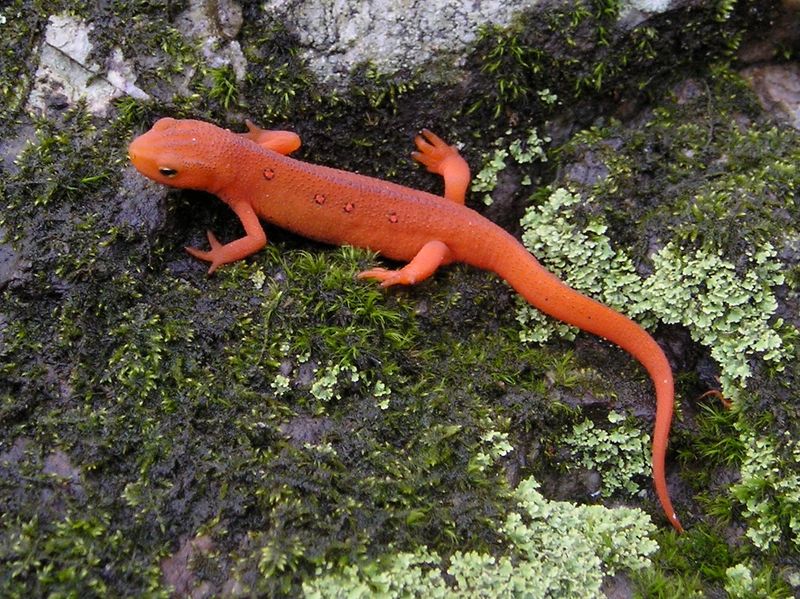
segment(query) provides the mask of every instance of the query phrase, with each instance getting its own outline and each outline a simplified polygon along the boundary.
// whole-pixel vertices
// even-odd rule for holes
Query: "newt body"
[[[239,216],[247,235],[223,246],[209,230],[210,251],[186,248],[193,256],[211,263],[210,271],[260,250],[267,242],[259,218],[295,233],[322,242],[368,248],[394,260],[408,263],[398,271],[376,268],[360,273],[359,277],[379,280],[383,286],[418,283],[433,274],[439,266],[459,261],[498,274],[536,308],[553,317],[610,340],[634,356],[647,369],[656,389],[656,418],[653,440],[652,466],[656,492],[668,520],[678,531],[682,530],[667,491],[664,466],[674,398],[672,370],[662,350],[648,333],[628,318],[570,288],[542,266],[512,235],[463,204],[470,170],[457,151],[427,130],[417,137],[414,158],[445,178],[445,192],[443,197],[366,176],[303,162],[286,156],[301,144],[294,133],[262,130],[248,122],[249,133],[236,134],[204,122],[164,118],[130,144],[129,156],[138,170],[155,181],[175,187],[207,191],[220,197]]]

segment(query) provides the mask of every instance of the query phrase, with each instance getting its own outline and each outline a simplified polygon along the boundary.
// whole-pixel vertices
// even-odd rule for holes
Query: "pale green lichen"
[[[795,569],[789,571],[787,575],[787,580],[791,586],[800,589],[800,570]]]
[[[317,372],[317,377],[310,387],[310,394],[320,401],[328,401],[334,398],[340,399],[342,394],[337,389],[341,380],[347,380],[352,383],[356,382],[360,379],[360,375],[355,367],[351,365],[341,364],[333,364],[329,362],[326,366]]]
[[[311,598],[349,598],[425,596],[433,598],[446,597],[518,597],[540,598],[559,597],[589,598],[602,597],[601,587],[604,577],[625,569],[636,570],[650,566],[650,556],[657,550],[657,544],[650,538],[655,529],[645,514],[637,509],[610,510],[601,506],[577,506],[567,502],[549,501],[537,491],[538,484],[532,479],[525,479],[515,491],[519,510],[509,513],[499,530],[506,540],[505,549],[497,555],[472,551],[454,553],[448,560],[424,547],[416,551],[391,554],[359,566],[351,565],[336,571],[318,569],[317,577],[302,584],[305,596]]]
[[[493,191],[497,184],[497,179],[500,172],[505,169],[506,165],[505,161],[508,156],[508,151],[504,148],[498,148],[491,154],[491,158],[485,157],[483,168],[474,176],[471,187],[472,192],[486,192],[483,196],[483,200],[486,205],[490,205],[493,201],[490,192]]]
[[[575,425],[570,435],[563,439],[562,443],[573,450],[577,461],[573,464],[598,471],[602,479],[601,495],[607,497],[618,491],[623,491],[632,495],[640,492],[640,487],[635,481],[650,474],[649,450],[650,438],[646,432],[624,423],[625,417],[613,411],[608,414],[608,421],[614,426],[610,431],[596,427],[592,420],[587,419]]]
[[[775,583],[771,569],[764,569],[755,572],[751,563],[743,562],[727,568],[725,573],[726,577],[724,588],[730,599],[749,599],[759,597],[781,598],[790,596],[788,591],[782,582]]]
[[[551,141],[549,137],[540,138],[536,129],[529,130],[528,136],[525,140],[517,139],[511,142],[508,148],[511,155],[518,164],[527,164],[535,161],[546,162],[547,158],[544,146]]]
[[[290,383],[291,383],[290,379],[286,376],[280,373],[275,375],[270,383],[270,387],[274,390],[277,397],[281,397],[285,395],[291,388]]]
[[[256,289],[262,289],[267,279],[266,275],[263,270],[259,267],[254,270],[250,275],[250,279]]]
[[[513,450],[513,446],[509,442],[507,433],[494,430],[490,430],[482,435],[481,439],[484,443],[487,446],[473,455],[470,460],[468,468],[470,472],[475,471],[482,471]]]
[[[373,396],[380,401],[377,402],[378,407],[382,410],[388,409],[389,405],[389,397],[393,391],[381,380],[375,382],[373,389]]]
[[[733,598],[744,597],[750,597],[755,592],[754,583],[751,570],[746,564],[741,563],[726,569],[726,578],[725,589],[729,596]]]
[[[796,549],[800,549],[800,441],[790,439],[787,431],[784,445],[766,436],[760,436],[750,431],[743,431],[742,438],[746,451],[741,468],[741,480],[731,488],[731,492],[744,507],[744,517],[748,520],[749,526],[746,535],[758,549],[767,550],[775,546],[784,538],[790,539]],[[788,454],[788,458],[781,458],[782,453]],[[785,451],[778,451],[781,446]]]
[[[335,447],[329,442],[323,443],[304,443],[303,448],[307,451],[315,453],[319,455],[333,456],[337,456],[338,454]]]
[[[542,102],[547,105],[555,105],[558,100],[558,96],[554,93],[548,88],[547,88],[537,91],[537,95]]]
[[[778,305],[772,289],[785,282],[781,264],[772,260],[777,255],[772,245],[766,242],[754,255],[747,256],[747,270],[740,276],[734,264],[725,260],[717,253],[702,250],[686,251],[670,243],[653,257],[655,273],[645,281],[644,291],[650,299],[651,310],[665,323],[681,323],[689,329],[693,339],[710,348],[711,355],[721,366],[721,382],[723,391],[733,399],[750,373],[749,359],[757,355],[781,369],[791,351],[783,345],[777,329],[783,324],[779,318],[771,322]],[[641,304],[633,314],[640,314],[649,308]]]
[[[531,129],[525,139],[520,138],[514,139],[506,148],[506,141],[504,136],[494,141],[495,150],[483,156],[484,165],[474,178],[471,187],[472,192],[485,192],[482,199],[486,205],[491,205],[493,201],[491,194],[498,182],[498,176],[507,166],[506,160],[510,158],[519,165],[528,164],[536,161],[543,162],[547,161],[545,145],[551,141],[549,137],[541,138],[536,129]],[[521,181],[521,185],[530,185],[532,182],[530,177],[526,175]],[[505,135],[509,135],[513,132],[509,130]]]
[[[780,368],[790,354],[777,333],[783,321],[773,318],[777,305],[773,289],[784,282],[781,264],[774,260],[777,252],[768,242],[747,257],[747,266],[743,274],[717,251],[705,248],[688,249],[669,243],[652,256],[654,272],[645,279],[636,274],[632,259],[622,250],[615,250],[606,234],[607,226],[599,216],[592,217],[582,229],[576,225],[568,208],[576,203],[592,201],[560,188],[553,191],[543,205],[530,208],[522,220],[524,244],[571,286],[625,313],[645,326],[652,326],[657,321],[682,324],[688,329],[694,340],[708,347],[720,366],[722,390],[728,397],[735,398],[750,373],[749,361],[756,356]],[[548,323],[543,329],[538,323],[547,321],[536,310],[524,305],[517,318],[524,326],[521,336],[522,341],[540,341],[565,326]]]

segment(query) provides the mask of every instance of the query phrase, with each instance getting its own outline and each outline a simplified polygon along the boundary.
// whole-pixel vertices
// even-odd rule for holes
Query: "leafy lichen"
[[[748,599],[754,597],[768,597],[778,599],[788,599],[795,596],[783,581],[775,576],[771,570],[766,568],[754,572],[754,565],[747,562],[742,562],[726,569],[726,575],[725,590],[731,599]]]
[[[774,289],[785,281],[781,264],[774,260],[776,253],[771,244],[766,243],[747,258],[746,270],[733,264],[711,249],[688,250],[670,242],[652,256],[653,272],[646,279],[638,275],[631,257],[623,250],[615,250],[607,232],[608,226],[600,216],[592,217],[581,227],[576,224],[574,215],[564,208],[591,201],[560,187],[553,191],[543,205],[530,208],[523,219],[523,242],[572,287],[584,292],[650,326],[659,321],[684,324],[695,340],[707,347],[720,366],[722,390],[730,397],[735,397],[750,374],[749,360],[756,356],[780,366],[790,356],[790,345],[781,341],[782,321],[774,316],[777,306]],[[518,318],[525,328],[520,335],[524,342],[546,339],[555,326],[549,325],[547,329],[531,326],[545,320],[538,312],[524,305],[519,312]]]
[[[525,165],[536,161],[541,162],[547,162],[545,145],[551,141],[549,137],[540,138],[538,131],[534,128],[529,131],[526,139],[518,138],[507,144],[504,138],[500,138],[494,141],[495,150],[483,156],[483,166],[474,177],[471,186],[472,192],[485,192],[483,199],[484,204],[490,205],[494,202],[490,194],[498,184],[498,176],[507,166],[506,160],[510,158],[518,165]],[[532,184],[531,176],[526,176],[520,181],[521,185],[528,186]],[[509,135],[513,132],[509,130],[505,135]]]
[[[651,470],[649,459],[650,435],[644,431],[624,422],[625,417],[613,411],[608,413],[608,420],[614,428],[607,430],[595,426],[593,420],[587,419],[573,426],[571,433],[561,439],[562,443],[571,448],[577,459],[577,464],[589,469],[599,470],[602,478],[601,493],[605,498],[620,490],[632,495],[641,491],[636,481],[649,474]]]
[[[766,436],[743,430],[742,441],[745,447],[745,455],[741,468],[741,480],[732,487],[731,493],[744,506],[744,515],[749,525],[746,535],[755,546],[763,551],[773,549],[784,538],[800,550],[800,441],[792,440],[788,433],[781,444]]]
[[[602,597],[601,586],[605,576],[621,570],[637,570],[650,566],[649,558],[658,547],[651,538],[654,528],[645,514],[636,509],[623,508],[612,510],[599,506],[577,506],[567,502],[549,501],[539,493],[535,480],[528,478],[514,492],[518,508],[507,515],[500,527],[504,548],[499,555],[470,551],[457,551],[446,559],[425,547],[413,552],[388,554],[377,560],[349,566],[332,572],[318,571],[317,577],[303,584],[303,591],[308,598],[342,597],[407,596],[452,597],[459,596],[488,597],[562,597],[591,598]]]

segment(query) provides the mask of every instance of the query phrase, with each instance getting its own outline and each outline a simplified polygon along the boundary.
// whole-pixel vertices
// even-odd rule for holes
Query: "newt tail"
[[[684,531],[672,505],[667,487],[665,472],[665,459],[674,401],[674,389],[672,369],[662,349],[642,327],[625,316],[569,287],[542,266],[536,258],[521,247],[515,251],[506,253],[489,268],[505,280],[531,305],[552,317],[604,338],[624,349],[643,365],[654,383],[656,395],[656,414],[652,445],[652,465],[655,490],[665,515],[674,528],[679,532]]]

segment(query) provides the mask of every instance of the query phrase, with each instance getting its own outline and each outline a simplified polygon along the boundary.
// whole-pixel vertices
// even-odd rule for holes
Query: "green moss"
[[[235,75],[232,67],[228,66],[213,68],[209,70],[209,76],[212,83],[207,95],[211,99],[220,103],[223,109],[227,110],[231,107],[236,105],[239,94],[237,88]]]
[[[0,590],[4,597],[19,598],[34,596],[69,597],[106,597],[111,590],[102,572],[107,568],[114,568],[122,575],[122,570],[126,570],[125,575],[135,577],[137,585],[152,597],[168,597],[169,593],[160,589],[160,573],[155,566],[144,572],[132,572],[124,561],[111,557],[129,554],[137,550],[124,537],[121,531],[110,524],[107,515],[80,516],[77,514],[53,521],[44,521],[35,517],[25,522],[4,520],[3,524],[6,531],[0,552],[5,574],[0,580]]]
[[[717,0],[716,5],[716,19],[721,22],[728,20],[731,16],[735,7],[737,0]]]
[[[727,579],[726,571],[744,557],[742,551],[728,545],[721,531],[702,523],[698,523],[679,536],[670,531],[663,531],[658,535],[659,551],[653,557],[654,568],[635,572],[633,576],[637,597],[653,597],[674,598],[687,596],[698,597],[706,597],[708,588],[721,587]]]
[[[530,78],[540,76],[543,69],[544,51],[531,45],[526,44],[521,35],[520,29],[514,28],[504,29],[497,27],[486,27],[481,34],[483,43],[487,48],[481,57],[482,71],[493,79],[496,83],[493,111],[493,118],[498,118],[506,107],[532,98],[535,87]],[[485,100],[478,100],[470,109],[475,110],[484,105]]]
[[[317,83],[299,56],[299,42],[283,25],[265,17],[262,10],[260,14],[244,21],[242,37],[250,42],[243,44],[243,52],[250,65],[242,91],[243,101],[248,108],[251,118],[266,124],[288,120],[295,126],[307,118],[314,120],[327,114],[338,101],[335,92],[327,98],[317,87]]]
[[[0,61],[2,76],[0,80],[0,122],[7,123],[13,115],[18,112],[26,99],[32,80],[32,75],[25,67],[25,59],[31,56],[35,51],[32,34],[38,30],[34,21],[24,18],[27,11],[23,6],[23,0],[17,0],[16,2],[8,3],[0,13],[0,30],[2,34],[0,44]]]
[[[397,75],[391,76],[380,72],[372,65],[364,65],[360,73],[356,73],[354,79],[355,83],[352,88],[352,93],[358,97],[364,97],[372,109],[382,108],[392,113],[398,113],[399,103],[403,102],[404,96],[415,89],[418,85],[419,73],[410,76],[406,75]]]
[[[185,38],[173,24],[175,17],[187,8],[190,3],[185,0],[177,0],[166,5],[152,0],[134,0],[130,2],[103,5],[96,8],[91,14],[94,27],[91,38],[98,56],[108,56],[113,48],[119,48],[124,56],[135,65],[138,86],[142,89],[157,90],[157,96],[167,100],[166,90],[171,90],[174,86],[189,87],[192,77],[203,75],[202,60],[195,41]]]
[[[604,208],[592,210],[593,214],[603,213],[614,230],[616,241],[632,247],[640,237],[659,231],[663,244],[668,238],[688,248],[722,251],[725,258],[735,263],[744,251],[753,253],[766,242],[774,243],[797,234],[797,225],[793,217],[793,191],[800,182],[798,137],[795,131],[757,120],[759,111],[751,92],[734,73],[719,66],[709,82],[685,81],[674,93],[682,98],[666,98],[653,108],[643,127],[631,129],[613,121],[603,127],[594,127],[573,137],[560,151],[565,164],[580,164],[588,157],[608,170],[585,184],[573,181],[572,190],[594,198]]]
[[[558,6],[537,13],[530,23],[523,15],[509,28],[487,27],[482,30],[478,46],[481,71],[486,77],[491,94],[475,101],[470,107],[470,111],[491,108],[493,118],[497,119],[507,112],[527,104],[527,109],[547,114],[553,107],[553,97],[580,95],[588,91],[599,91],[603,86],[604,78],[612,71],[616,76],[628,59],[626,49],[607,61],[602,57],[591,65],[581,65],[579,45],[605,47],[612,44],[612,32],[620,11],[620,1],[574,2],[571,6]],[[557,47],[537,43],[537,39],[548,39],[557,30],[564,45]],[[551,93],[545,82],[552,82],[552,72],[559,72],[563,78],[555,95]]]
[[[521,16],[508,28],[490,27],[482,31],[475,58],[482,75],[478,94],[468,106],[467,112],[485,112],[494,120],[508,119],[513,123],[519,115],[539,115],[532,122],[542,122],[552,111],[554,104],[545,99],[552,94],[566,101],[593,99],[615,103],[614,92],[630,95],[632,89],[647,90],[655,78],[670,78],[681,61],[690,61],[696,44],[710,41],[709,35],[716,36],[713,42],[704,44],[706,65],[719,58],[732,56],[740,42],[742,29],[753,24],[753,16],[744,3],[727,0],[674,10],[670,15],[675,28],[665,31],[648,24],[642,24],[631,29],[618,27],[617,22],[624,4],[618,1],[590,0],[532,10],[530,14]],[[665,49],[681,47],[679,55]],[[770,19],[765,13],[757,18]]]
[[[695,418],[696,429],[692,434],[688,443],[679,447],[681,462],[690,463],[694,460],[700,460],[707,467],[693,475],[696,479],[698,488],[709,488],[713,482],[713,477],[719,468],[737,467],[741,464],[745,451],[745,447],[736,428],[739,415],[736,411],[725,409],[722,402],[711,398],[709,403],[700,403]],[[731,505],[727,497],[716,499],[717,503],[715,516],[731,520]]]
[[[96,128],[82,105],[66,113],[63,122],[57,123],[44,119],[37,120],[34,139],[27,144],[19,158],[21,168],[8,184],[12,191],[6,213],[17,212],[23,208],[23,203],[39,209],[56,209],[59,204],[70,203],[81,196],[95,191],[103,184],[113,179],[110,173],[119,163],[100,153],[109,149],[99,144]],[[34,188],[23,190],[18,187],[29,181],[35,182]],[[3,224],[8,224],[4,218]]]

